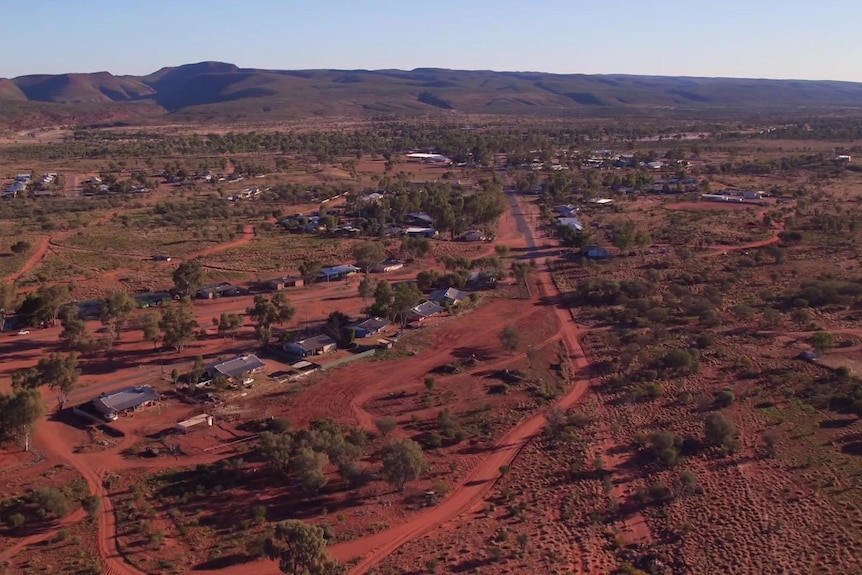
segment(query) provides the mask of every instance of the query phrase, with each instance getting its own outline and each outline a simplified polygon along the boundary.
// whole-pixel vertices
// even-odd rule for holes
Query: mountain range
[[[32,75],[0,80],[0,121],[30,116],[57,120],[105,118],[158,117],[167,115],[176,120],[261,120],[268,117],[277,118],[404,116],[449,113],[560,116],[614,116],[709,111],[728,114],[788,111],[824,112],[862,109],[862,83],[821,81],[607,75],[564,75],[535,72],[468,71],[426,68],[410,70],[272,70],[240,68],[228,63],[204,62],[162,69],[145,76],[115,75],[107,72],[49,75]]]

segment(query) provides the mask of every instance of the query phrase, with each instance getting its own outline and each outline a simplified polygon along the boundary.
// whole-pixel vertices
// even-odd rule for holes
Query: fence
[[[370,349],[363,352],[336,360],[326,364],[321,365],[320,371],[324,371],[330,369],[361,359],[372,356],[376,353],[377,349]]]

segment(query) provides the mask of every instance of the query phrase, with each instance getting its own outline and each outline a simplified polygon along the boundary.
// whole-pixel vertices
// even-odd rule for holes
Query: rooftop
[[[123,389],[110,393],[101,395],[93,400],[93,403],[99,411],[104,413],[115,412],[119,412],[135,408],[150,402],[156,402],[160,400],[159,394],[150,386],[137,386]]]
[[[305,352],[313,352],[324,347],[335,345],[336,341],[327,335],[323,334],[316,336],[307,338],[293,342],[293,345],[297,346]]]
[[[430,301],[426,301],[418,305],[411,309],[412,312],[417,315],[423,317],[430,317],[436,314],[442,313],[445,309],[439,305],[435,303]]]
[[[326,277],[348,273],[353,273],[361,271],[358,267],[348,264],[325,268],[323,268],[320,273],[320,277]]]
[[[209,367],[209,371],[218,373],[230,378],[234,378],[255,370],[262,369],[267,365],[255,355],[251,354],[240,356],[233,359],[219,363],[214,364]]]

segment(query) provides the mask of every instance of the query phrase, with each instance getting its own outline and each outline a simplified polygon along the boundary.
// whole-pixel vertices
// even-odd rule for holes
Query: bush
[[[70,504],[66,496],[56,488],[45,487],[43,488],[37,488],[33,493],[31,497],[32,501],[44,515],[50,515],[57,519],[65,517],[70,511]]]
[[[389,435],[393,431],[397,428],[397,420],[392,417],[383,417],[375,420],[374,422],[375,426],[378,430],[384,437]]]
[[[730,389],[726,389],[719,392],[716,397],[716,403],[720,408],[724,408],[728,407],[734,403],[735,397],[734,393]]]
[[[7,526],[11,529],[16,529],[22,527],[26,522],[26,518],[23,514],[19,513],[15,513],[6,518],[6,522]]]
[[[716,412],[708,414],[704,421],[704,434],[707,445],[726,447],[733,447],[737,436],[737,430],[733,423],[725,416],[722,413]]]

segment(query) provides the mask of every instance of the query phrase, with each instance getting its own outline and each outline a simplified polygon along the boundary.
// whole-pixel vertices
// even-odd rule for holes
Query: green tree
[[[382,464],[382,476],[393,486],[402,492],[407,482],[414,480],[421,476],[428,467],[420,445],[409,439],[399,439],[391,442],[382,448],[380,452],[380,457]]]
[[[342,575],[346,573],[346,568],[336,561],[330,558],[326,550],[326,543],[323,529],[319,527],[310,525],[300,520],[287,520],[276,525],[273,534],[266,541],[264,547],[266,555],[273,560],[277,560],[282,573],[293,575]]]
[[[223,335],[235,333],[242,325],[243,321],[242,315],[234,313],[222,313],[218,320],[218,333]]]
[[[195,319],[190,305],[182,305],[180,306],[172,306],[165,309],[162,314],[159,326],[162,331],[162,340],[165,346],[175,349],[177,352],[181,352],[187,343],[195,337],[195,329],[198,325]]]
[[[325,468],[329,463],[329,459],[326,453],[318,452],[306,447],[300,447],[293,455],[291,462],[291,466],[306,493],[312,495],[317,494],[326,484],[328,480],[325,472]]]
[[[75,351],[84,352],[92,349],[93,345],[92,338],[87,329],[86,323],[80,316],[77,306],[69,306],[62,312],[61,322],[62,330],[59,337],[67,342],[70,348]]]
[[[0,394],[0,443],[5,443],[18,438],[23,440],[25,450],[29,452],[30,444],[30,436],[33,426],[41,417],[46,409],[39,390],[31,389],[15,389],[9,394]]]
[[[834,338],[832,334],[827,332],[819,331],[814,334],[809,338],[809,342],[814,349],[822,353],[828,351],[834,347]]]
[[[386,252],[382,244],[376,241],[367,241],[354,245],[352,252],[358,266],[367,274],[369,273],[371,268],[382,261],[386,258]]]
[[[377,281],[367,274],[360,282],[358,288],[359,294],[363,301],[364,306],[368,306],[368,302],[374,295]]]
[[[60,409],[64,408],[69,394],[77,385],[80,372],[77,353],[73,352],[65,355],[58,353],[52,353],[38,361],[36,368],[36,379],[30,381],[37,386],[46,385],[55,392]]]
[[[406,325],[409,318],[410,310],[421,302],[423,295],[414,282],[403,282],[396,284],[393,292],[392,313],[399,318],[402,328]]]
[[[298,266],[298,270],[304,281],[305,285],[309,285],[315,282],[318,278],[324,265],[320,262],[315,260],[307,260]]]
[[[58,315],[60,308],[71,299],[70,287],[65,284],[59,284],[52,286],[41,286],[34,292],[27,295],[17,310],[19,315],[23,317],[27,325],[34,326],[46,322],[54,322]]]
[[[182,263],[175,269],[172,276],[175,287],[178,292],[183,295],[189,296],[202,287],[204,280],[204,271],[201,262],[197,259],[193,259]]]
[[[263,431],[260,436],[260,450],[262,454],[267,461],[273,468],[282,473],[286,473],[290,470],[290,466],[294,445],[293,436],[289,433],[281,433],[269,431]]]
[[[155,349],[161,338],[160,315],[154,312],[149,312],[139,317],[138,324],[143,333],[143,339],[152,342]]]
[[[372,315],[386,317],[392,317],[392,309],[393,291],[390,283],[386,281],[379,281],[375,287],[374,296],[375,301],[370,311]]]
[[[256,330],[255,332],[258,339],[263,345],[267,344],[273,333],[272,328],[273,324],[282,324],[292,319],[295,313],[295,309],[283,293],[278,293],[268,298],[262,294],[256,295],[253,301],[253,305],[246,310],[247,315],[257,322]]]
[[[502,330],[499,337],[504,349],[510,352],[514,352],[518,348],[520,339],[518,330],[512,326],[508,326]]]
[[[129,294],[120,290],[110,290],[102,304],[100,310],[100,322],[107,327],[109,335],[108,341],[109,347],[119,336],[120,332],[132,311],[137,308],[137,301]]]

